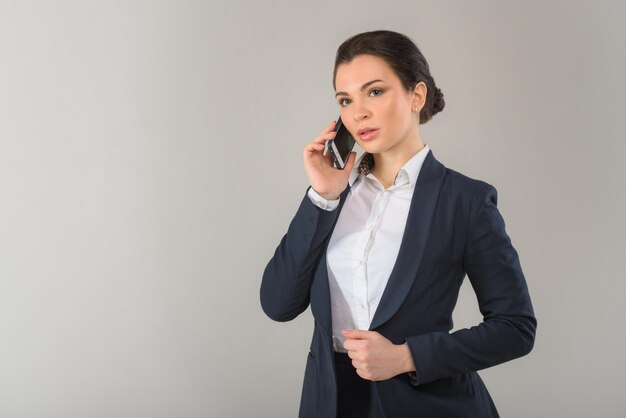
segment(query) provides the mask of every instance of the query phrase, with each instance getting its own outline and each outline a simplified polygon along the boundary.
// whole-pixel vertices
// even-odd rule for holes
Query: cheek
[[[394,100],[389,100],[391,101],[387,104],[386,108],[389,112],[391,117],[398,118],[402,118],[403,114],[404,113],[406,109],[406,105],[403,101],[398,98],[394,98]]]
[[[394,121],[399,129],[405,129],[409,125],[413,123],[412,115],[414,115],[411,110],[407,103],[404,99],[396,100],[389,106],[390,112],[394,112],[392,116]]]
[[[396,124],[398,119],[401,115],[402,109],[402,103],[399,98],[394,95],[389,95],[382,100],[377,103],[377,111],[378,115],[384,119],[384,123],[392,125]]]

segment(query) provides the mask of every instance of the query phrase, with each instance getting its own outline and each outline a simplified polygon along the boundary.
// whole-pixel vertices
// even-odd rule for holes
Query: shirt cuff
[[[328,200],[319,195],[311,186],[307,193],[312,202],[317,206],[322,209],[329,211],[336,209],[339,205],[340,199],[332,200]]]

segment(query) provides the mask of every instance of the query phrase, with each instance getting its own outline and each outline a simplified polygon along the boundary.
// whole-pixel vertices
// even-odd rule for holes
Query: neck
[[[419,133],[412,139],[404,141],[392,148],[384,152],[373,154],[375,164],[372,173],[386,188],[392,185],[399,170],[405,165],[407,161],[424,148],[424,144]]]

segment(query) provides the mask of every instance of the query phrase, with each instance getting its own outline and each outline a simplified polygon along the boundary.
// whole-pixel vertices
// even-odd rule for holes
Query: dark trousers
[[[373,382],[362,378],[358,375],[349,357],[346,353],[341,353],[335,352],[336,375],[337,379],[338,395],[338,410],[337,418],[386,418],[380,404]]]

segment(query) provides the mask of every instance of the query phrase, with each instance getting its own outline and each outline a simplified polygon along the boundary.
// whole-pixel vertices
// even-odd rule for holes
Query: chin
[[[359,143],[360,147],[366,152],[373,154],[379,153],[383,151],[385,151],[386,147],[382,144],[378,144],[374,143],[375,141],[371,143],[369,143],[369,142],[361,144]]]

